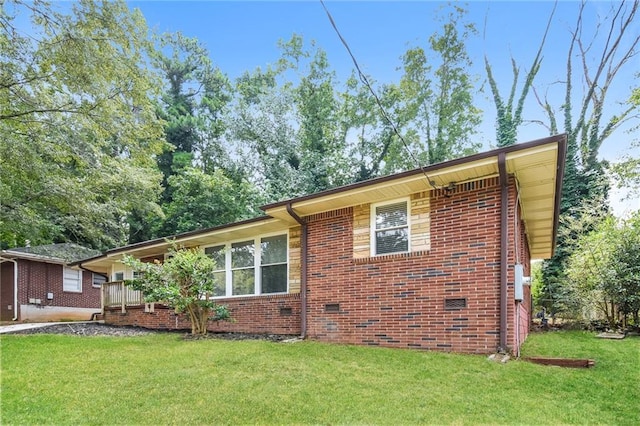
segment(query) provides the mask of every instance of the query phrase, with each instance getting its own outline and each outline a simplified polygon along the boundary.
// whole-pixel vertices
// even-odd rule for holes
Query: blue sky
[[[345,81],[353,68],[351,60],[332,27],[319,1],[253,1],[128,1],[129,6],[142,10],[149,26],[157,31],[180,31],[189,36],[197,37],[208,49],[215,64],[232,79],[244,72],[273,63],[279,58],[278,40],[287,40],[295,33],[303,35],[306,41],[313,40],[327,52],[329,61],[341,82]],[[447,3],[431,1],[394,2],[388,1],[326,1],[327,6],[365,73],[380,82],[394,82],[399,78],[400,57],[409,46],[426,45],[427,38],[441,26],[435,19],[439,8]],[[470,21],[476,24],[480,34],[469,42],[469,51],[474,63],[473,71],[482,82],[485,78],[483,60],[485,54],[489,57],[504,95],[512,82],[510,56],[514,57],[524,73],[534,56],[553,5],[551,1],[518,2],[497,2],[473,1],[467,4]],[[562,1],[558,5],[544,54],[543,64],[535,85],[543,92],[548,90],[552,82],[564,77],[569,28],[574,25],[578,2]],[[480,136],[487,145],[494,139],[495,113],[489,90],[476,98],[486,117]],[[598,15],[606,13],[609,3],[597,2],[588,4],[584,28],[594,28]],[[547,136],[547,130],[539,126],[531,125],[521,131],[521,140]],[[633,76],[630,72],[616,89],[620,99],[626,96]],[[530,96],[527,118],[540,118],[539,108]],[[608,143],[602,149],[608,154],[611,148]],[[615,146],[615,152],[620,152],[620,146]]]
[[[188,36],[197,37],[208,49],[215,64],[233,80],[243,72],[274,63],[279,57],[278,40],[288,40],[294,33],[302,35],[306,41],[314,40],[328,55],[328,59],[340,82],[344,82],[354,68],[351,60],[332,27],[319,1],[253,1],[128,1],[129,6],[142,10],[149,26],[157,31],[180,31]],[[326,5],[364,72],[382,83],[398,81],[400,57],[410,46],[426,45],[429,36],[441,26],[436,19],[439,9],[447,3],[431,1],[394,2],[390,1],[327,1]],[[474,64],[472,71],[482,83],[485,78],[483,59],[486,54],[493,67],[504,97],[512,82],[510,58],[514,57],[524,73],[534,57],[554,3],[550,1],[472,1],[464,5],[469,11],[468,20],[476,25],[480,35],[470,41],[468,48]],[[563,95],[562,90],[552,84],[564,77],[570,29],[574,27],[579,3],[575,1],[559,1],[547,41],[541,70],[535,84],[540,93],[548,93],[550,97]],[[477,95],[476,103],[484,112],[484,120],[478,136],[488,150],[494,138],[495,108],[487,87],[485,92]],[[633,73],[640,70],[640,60],[636,59],[609,92],[610,110],[618,108],[614,102],[626,99],[635,80]],[[600,151],[602,157],[612,160],[629,151],[634,135],[620,131],[605,142]],[[593,32],[600,18],[608,12],[611,4],[607,2],[593,2],[586,5],[584,32]],[[541,126],[530,124],[520,129],[519,140],[525,141],[548,136],[547,130]],[[543,119],[534,97],[530,96],[525,111],[525,119]],[[623,204],[619,203],[620,194],[616,192],[611,197],[617,209],[640,208],[640,199]]]

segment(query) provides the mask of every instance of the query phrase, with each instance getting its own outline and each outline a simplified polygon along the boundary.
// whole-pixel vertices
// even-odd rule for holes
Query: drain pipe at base
[[[98,315],[102,315],[104,319],[105,312],[104,309],[104,290],[102,286],[100,287],[101,303],[101,311],[92,313],[91,318],[90,316],[90,321],[94,321],[97,316]],[[97,272],[94,271],[84,267],[81,262],[77,264],[79,265],[78,266],[81,270],[89,272],[93,274],[99,275],[104,277],[107,282],[109,279],[108,275]]]
[[[293,210],[291,203],[287,203],[286,209],[289,214],[295,221],[301,225],[301,252],[300,256],[301,266],[300,288],[301,296],[301,338],[306,339],[307,321],[307,244],[307,223]]]
[[[507,266],[508,258],[508,253],[507,249],[508,241],[508,178],[506,170],[506,155],[502,151],[498,156],[498,164],[501,193],[500,222],[500,318],[499,337],[500,341],[499,345],[498,352],[506,354],[507,348],[507,278],[508,270]]]

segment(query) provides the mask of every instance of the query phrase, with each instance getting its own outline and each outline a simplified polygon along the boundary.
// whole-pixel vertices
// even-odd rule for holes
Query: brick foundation
[[[229,332],[267,334],[289,334],[293,335],[301,333],[300,308],[300,294],[288,294],[224,299],[218,301],[217,303],[227,305],[235,322],[211,322],[207,329],[212,332]],[[136,326],[152,329],[173,330],[190,330],[191,326],[188,317],[183,314],[176,314],[172,308],[156,304],[153,312],[145,312],[145,306],[128,306],[124,315],[119,308],[106,308],[104,320],[106,324]]]

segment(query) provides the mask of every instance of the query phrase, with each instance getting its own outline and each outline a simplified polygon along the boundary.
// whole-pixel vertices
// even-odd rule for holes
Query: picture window
[[[221,297],[264,294],[286,293],[288,289],[288,238],[286,234],[263,236],[254,239],[218,245],[204,248],[205,253],[215,262],[214,281],[214,292],[213,297]]]

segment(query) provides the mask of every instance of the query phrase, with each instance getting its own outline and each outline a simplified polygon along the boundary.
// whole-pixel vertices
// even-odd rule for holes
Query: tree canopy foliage
[[[640,300],[640,210],[628,219],[622,220],[609,216],[595,225],[594,230],[581,236],[576,243],[575,249],[568,260],[567,274],[569,278],[570,288],[576,298],[576,304],[584,311],[594,310],[606,318],[611,328],[615,329],[620,315],[632,317],[636,326],[639,324]],[[592,215],[587,218],[583,217],[582,221],[593,221]],[[580,230],[585,226],[580,225]]]
[[[70,241],[98,248],[109,248],[127,241],[127,230],[122,220],[131,208],[148,209],[154,202],[160,188],[152,158],[163,146],[161,121],[156,115],[152,96],[159,86],[156,77],[149,69],[145,57],[149,35],[144,19],[139,12],[131,12],[123,2],[95,2],[84,0],[73,4],[69,15],[61,14],[43,2],[3,4],[0,14],[0,162],[0,236],[4,246],[21,246],[28,240],[35,244]],[[15,15],[26,10],[30,13],[32,26],[30,34],[21,33],[15,25]]]

